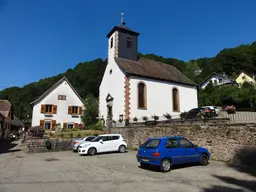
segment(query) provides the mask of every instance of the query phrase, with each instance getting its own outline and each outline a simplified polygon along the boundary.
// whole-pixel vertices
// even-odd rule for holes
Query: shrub
[[[73,138],[73,133],[71,132],[67,134],[70,136],[68,137]]]
[[[78,138],[81,138],[81,134],[79,132],[77,135]]]
[[[167,119],[171,119],[172,117],[169,113],[166,113],[162,115]]]
[[[102,121],[99,121],[95,124],[90,125],[86,128],[89,130],[102,130],[103,129],[103,125]]]
[[[28,130],[28,136],[31,137],[42,138],[44,134],[45,131],[43,127],[39,126],[32,126],[34,127],[30,127]]]
[[[235,114],[236,113],[236,109],[234,108],[228,108],[227,111],[228,114]]]
[[[187,119],[188,115],[188,113],[187,112],[183,112],[180,114],[180,118],[183,119]]]
[[[65,136],[63,135],[65,134],[61,133],[58,135],[62,138]]]

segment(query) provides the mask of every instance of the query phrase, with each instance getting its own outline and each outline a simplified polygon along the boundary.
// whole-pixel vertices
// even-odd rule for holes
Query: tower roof
[[[107,36],[108,38],[116,31],[122,32],[125,33],[132,35],[138,36],[140,33],[134,31],[130,29],[125,25],[127,23],[123,22],[122,25],[118,26],[114,26],[110,32],[109,32]]]

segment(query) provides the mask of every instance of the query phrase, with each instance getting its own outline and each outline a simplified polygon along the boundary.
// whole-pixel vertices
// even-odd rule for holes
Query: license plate
[[[142,161],[150,161],[147,159],[141,158]]]

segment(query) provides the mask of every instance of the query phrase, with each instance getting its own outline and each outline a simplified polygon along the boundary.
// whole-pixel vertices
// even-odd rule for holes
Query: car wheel
[[[147,168],[151,165],[149,164],[147,164],[142,162],[140,164],[142,168]]]
[[[120,153],[124,153],[126,151],[126,147],[123,145],[119,146],[118,152],[119,151]]]
[[[160,170],[163,172],[167,172],[171,171],[171,161],[168,159],[163,159],[161,162],[160,166]]]
[[[88,153],[91,157],[92,156],[96,155],[97,151],[96,152],[96,148],[92,147],[90,149],[89,147]]]
[[[204,166],[208,165],[208,156],[206,154],[202,154],[200,158],[200,164]]]

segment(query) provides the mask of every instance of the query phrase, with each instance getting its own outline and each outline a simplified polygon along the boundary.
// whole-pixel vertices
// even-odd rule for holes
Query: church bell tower
[[[108,59],[111,60],[115,58],[121,58],[130,60],[137,61],[138,57],[138,39],[139,33],[134,31],[133,31],[126,26],[126,24],[123,19],[123,14],[122,12],[121,24],[120,26],[116,26],[112,28],[112,29],[108,34],[107,36],[108,40]]]

